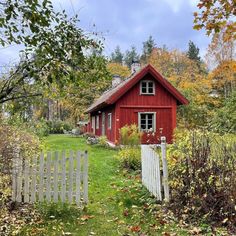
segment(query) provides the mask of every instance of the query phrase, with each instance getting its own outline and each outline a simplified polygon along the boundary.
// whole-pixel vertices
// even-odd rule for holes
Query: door
[[[102,112],[102,136],[106,135],[105,134],[105,112]]]

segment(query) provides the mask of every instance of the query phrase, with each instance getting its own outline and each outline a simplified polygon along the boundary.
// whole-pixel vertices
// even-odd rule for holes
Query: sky
[[[196,0],[52,0],[54,6],[57,11],[65,9],[69,16],[73,16],[76,12],[79,16],[80,21],[78,26],[88,33],[96,31],[100,35],[105,37],[104,46],[104,52],[108,57],[118,44],[124,52],[133,45],[137,48],[139,53],[142,51],[142,43],[151,35],[155,40],[157,46],[161,46],[165,45],[170,49],[178,48],[183,51],[187,50],[189,40],[193,41],[200,49],[201,56],[204,57],[207,47],[210,42],[210,38],[206,36],[205,31],[197,31],[193,29],[193,12],[197,10],[196,6],[198,1]],[[23,48],[22,46],[11,45],[6,48],[0,48],[0,71],[5,66],[15,64],[19,59],[19,50]]]

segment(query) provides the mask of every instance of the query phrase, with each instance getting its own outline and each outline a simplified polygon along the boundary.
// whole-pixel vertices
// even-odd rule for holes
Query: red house
[[[157,143],[160,135],[166,136],[167,142],[171,142],[174,128],[176,127],[176,110],[178,105],[188,104],[188,100],[159,73],[150,65],[147,66],[135,73],[129,78],[119,83],[108,91],[107,91],[88,108],[86,112],[90,114],[90,120],[89,131],[98,136],[106,135],[109,141],[115,144],[119,142],[119,129],[126,125],[134,124],[135,123],[143,133],[142,139],[142,143],[146,143],[150,142],[150,131],[152,131],[152,142]]]

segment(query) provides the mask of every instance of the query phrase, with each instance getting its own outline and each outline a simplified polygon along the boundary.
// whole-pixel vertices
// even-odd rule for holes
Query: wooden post
[[[166,155],[166,137],[162,136],[161,139],[161,149],[162,157],[163,173],[163,177],[164,193],[164,200],[167,202],[169,202],[170,199],[169,194],[168,176],[168,171]]]
[[[81,156],[79,150],[77,153],[77,158],[76,173],[76,201],[77,205],[80,205],[80,193],[81,177],[81,166],[80,162],[81,158],[80,158]]]
[[[84,203],[86,203],[87,205],[88,201],[88,153],[89,152],[85,151],[84,156],[84,165],[83,169],[84,167],[83,172],[83,188],[84,186],[83,193],[83,197]]]

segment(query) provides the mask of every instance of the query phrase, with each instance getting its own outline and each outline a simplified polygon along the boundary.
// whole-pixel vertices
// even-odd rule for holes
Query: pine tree
[[[152,36],[149,36],[148,40],[143,42],[143,50],[142,55],[140,59],[143,63],[146,63],[148,59],[156,45],[156,44]]]
[[[199,63],[201,62],[201,59],[199,55],[199,48],[191,41],[189,41],[189,46],[188,50],[187,55],[188,58],[195,61]]]
[[[139,61],[139,56],[138,54],[135,46],[133,46],[132,45],[131,50],[127,50],[125,54],[124,61],[126,65],[130,68],[131,68],[132,63],[135,61]]]
[[[118,63],[122,64],[124,55],[123,54],[121,51],[121,50],[119,46],[116,47],[114,52],[112,52],[111,57],[111,62]]]

